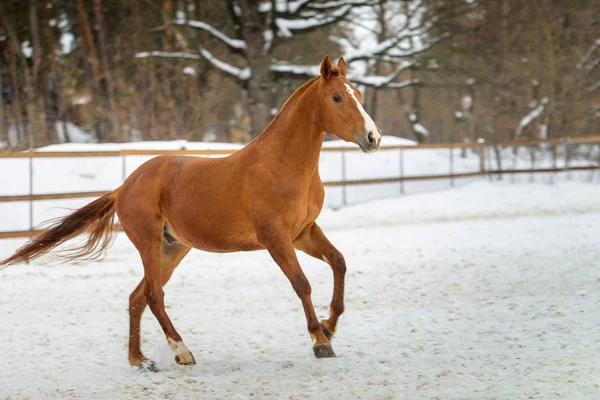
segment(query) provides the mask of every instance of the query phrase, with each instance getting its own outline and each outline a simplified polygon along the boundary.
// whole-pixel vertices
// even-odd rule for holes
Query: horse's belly
[[[221,253],[245,251],[252,251],[265,249],[262,245],[256,241],[246,240],[242,239],[238,240],[227,240],[223,241],[212,238],[194,238],[189,244],[193,248],[204,251]]]
[[[230,252],[259,250],[264,248],[258,241],[254,229],[243,221],[234,221],[229,218],[225,217],[217,220],[204,220],[189,219],[185,221],[169,220],[168,223],[171,234],[179,241],[189,246],[200,250],[212,252]]]

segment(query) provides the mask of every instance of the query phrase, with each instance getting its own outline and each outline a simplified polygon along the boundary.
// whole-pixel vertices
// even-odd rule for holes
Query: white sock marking
[[[190,352],[188,347],[182,342],[177,342],[171,339],[172,338],[167,338],[169,346],[173,352],[177,355],[184,353],[188,353]]]

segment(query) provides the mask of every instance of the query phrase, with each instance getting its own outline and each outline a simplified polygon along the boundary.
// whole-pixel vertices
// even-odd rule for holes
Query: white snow
[[[408,16],[404,6],[397,2],[389,2],[385,4],[387,25],[397,31],[391,33],[389,38],[381,42],[377,41],[377,24],[372,5],[364,6],[366,2],[359,0],[345,0],[316,3],[301,0],[294,2],[276,1],[276,8],[278,12],[284,13],[289,5],[291,18],[274,18],[278,29],[277,35],[287,37],[292,36],[293,31],[309,29],[328,23],[348,14],[347,21],[342,24],[352,31],[352,39],[331,34],[330,40],[339,44],[347,62],[352,64],[347,78],[357,85],[377,87],[403,88],[420,82],[416,79],[393,82],[398,75],[416,62],[409,58],[430,47],[434,43],[447,36],[444,32],[440,37],[429,40],[426,45],[423,41],[430,26],[429,22],[423,23],[422,20],[425,9],[420,1],[408,2]],[[300,75],[317,76],[319,72],[319,65],[291,65],[280,64],[270,66],[273,72],[283,72]],[[392,73],[385,76],[367,75],[367,65],[375,59],[397,65]],[[272,7],[270,3],[264,1],[261,5],[261,12],[271,11]],[[295,12],[301,6],[305,6],[310,11]],[[265,49],[269,48],[271,42],[265,38]],[[322,13],[327,9],[334,9],[329,13]]]
[[[250,78],[251,74],[251,69],[248,67],[241,69],[218,59],[211,54],[207,49],[200,47],[199,51],[201,55],[189,53],[177,52],[149,51],[151,52],[140,52],[135,55],[136,58],[144,58],[153,56],[157,57],[176,58],[183,58],[197,60],[201,59],[202,57],[211,63],[212,65],[221,70],[235,76],[241,80],[246,80]]]
[[[61,142],[66,143],[68,134],[68,140],[77,143],[91,143],[95,141],[95,136],[93,133],[85,131],[85,130],[77,126],[71,122],[67,122],[66,125],[67,135],[65,135],[63,123],[57,121],[56,128],[57,134]]]
[[[363,5],[370,1],[360,0],[332,0],[334,1],[329,1],[318,3],[320,2],[311,2],[308,6],[308,8],[322,10],[339,7],[346,5]]]
[[[183,58],[197,60],[201,59],[200,55],[195,54],[179,52],[173,52],[153,51],[148,52],[140,52],[135,54],[135,58],[144,58],[152,56],[170,58]]]
[[[516,134],[520,136],[523,130],[534,120],[539,117],[544,110],[549,100],[548,97],[544,97],[541,104],[534,109],[529,113],[522,118],[519,124]]]
[[[65,12],[60,12],[59,19],[60,20],[58,25],[60,29],[66,29],[69,25],[70,21],[69,18]]]
[[[242,15],[242,11],[237,1],[238,0],[232,0],[233,9],[235,14],[237,17],[241,17]]]
[[[79,95],[81,96],[74,97],[71,102],[71,104],[76,105],[81,105],[88,104],[91,100],[91,98],[89,96],[85,95]]]
[[[195,68],[188,66],[181,71],[184,73],[184,74],[192,76],[197,76],[198,72]]]
[[[175,20],[174,23],[180,25],[187,25],[195,28],[204,30],[210,33],[217,38],[232,48],[239,49],[246,49],[246,44],[244,40],[236,39],[231,38],[226,35],[206,22],[194,20],[186,20],[181,18]]]
[[[587,88],[586,90],[589,92],[595,91],[596,89],[600,88],[600,80],[598,80]],[[600,61],[600,57],[598,60]]]
[[[577,69],[581,69],[587,62],[592,55],[600,45],[600,38],[598,38],[590,47],[582,59],[577,65]],[[587,67],[586,65],[586,69],[589,70],[592,68],[588,65]],[[600,60],[600,57],[599,59],[596,61]]]
[[[468,95],[466,95],[462,97],[461,102],[461,106],[463,110],[467,111],[471,109],[473,105],[473,100],[472,96]]]
[[[62,53],[64,54],[68,54],[72,51],[74,39],[74,35],[70,32],[66,32],[61,34],[60,38],[60,42],[62,47]]]
[[[294,19],[280,18],[275,18],[275,24],[278,29],[278,34],[285,37],[289,37],[293,35],[293,31],[299,31],[306,30],[325,25],[337,20],[346,14],[351,10],[352,6],[351,4],[347,4],[329,13],[318,13],[314,16]]]
[[[128,296],[143,275],[138,253],[122,234],[102,263],[80,262],[51,267],[36,264],[11,267],[0,272],[1,357],[0,392],[6,398],[82,398],[105,399],[122,398],[293,399],[432,399],[595,399],[600,398],[599,358],[600,310],[597,227],[600,223],[599,186],[590,184],[514,185],[480,183],[462,189],[373,202],[335,212],[326,210],[319,220],[327,236],[344,253],[348,266],[345,289],[346,309],[332,344],[339,358],[315,360],[313,356],[302,307],[290,284],[266,252],[215,254],[191,251],[165,289],[168,313],[199,364],[194,367],[178,367],[157,322],[147,309],[142,322],[142,349],[161,367],[161,373],[146,373],[130,368],[127,362]],[[318,317],[326,317],[332,289],[331,271],[324,262],[298,254],[309,280]],[[24,241],[1,240],[0,258],[8,256]]]
[[[388,83],[387,86],[389,88],[403,88],[412,85],[419,84],[421,81],[418,79],[411,79],[409,80],[404,80],[404,81]]]
[[[264,53],[268,53],[270,51],[274,37],[274,32],[271,29],[263,31],[263,36],[264,40],[263,51]]]
[[[22,42],[21,48],[23,55],[27,58],[31,57],[33,50],[31,44],[29,40],[26,40]]]
[[[301,7],[307,3],[311,2],[313,0],[297,0],[293,1],[279,0],[275,0],[275,11],[280,12],[288,12],[292,14],[296,14],[300,7]],[[259,6],[259,11],[264,13],[272,11],[272,6],[271,2],[261,2]]]
[[[425,9],[422,1],[411,1],[409,2],[387,2],[382,6],[383,14],[388,29],[386,33],[387,39],[379,42],[378,38],[380,26],[377,21],[380,17],[375,12],[374,7],[355,7],[347,24],[353,32],[354,40],[339,41],[347,61],[353,63],[352,68],[360,74],[366,74],[367,65],[364,61],[380,55],[387,61],[394,63],[400,58],[408,58],[427,49],[431,44],[440,39],[434,39],[425,43],[427,39],[427,31],[430,27],[430,21],[423,21]]]
[[[414,61],[406,61],[398,64],[393,72],[386,76],[367,75],[363,75],[359,73],[355,72],[350,72],[348,75],[348,79],[356,84],[366,85],[371,86],[378,88],[383,86],[388,85],[403,71],[414,65]],[[402,83],[403,82],[398,82],[395,84]],[[408,86],[411,82],[405,85]]]
[[[413,128],[415,132],[422,134],[424,136],[429,136],[429,132],[428,131],[422,124],[417,122],[413,124]]]
[[[304,65],[282,64],[270,64],[270,70],[274,72],[282,72],[296,74],[300,75],[317,76],[320,74],[320,65]]]
[[[206,48],[200,47],[199,51],[205,59],[211,63],[215,67],[236,77],[241,80],[248,80],[251,76],[251,69],[248,67],[242,69],[234,66],[218,59],[211,54]]]

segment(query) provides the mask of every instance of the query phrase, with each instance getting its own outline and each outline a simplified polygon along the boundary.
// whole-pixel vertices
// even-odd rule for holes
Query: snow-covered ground
[[[52,267],[38,265],[9,267],[0,273],[0,399],[75,398],[98,399],[130,398],[275,399],[517,399],[600,399],[600,311],[598,226],[600,222],[600,188],[597,184],[561,183],[557,185],[477,183],[464,188],[377,201],[336,211],[326,210],[319,219],[326,233],[347,258],[346,310],[333,343],[338,359],[314,359],[302,309],[286,278],[265,252],[219,255],[194,251],[185,259],[166,289],[167,310],[199,364],[193,368],[176,366],[156,320],[148,311],[144,315],[142,341],[144,352],[157,361],[162,371],[155,374],[130,369],[126,356],[128,333],[128,295],[143,275],[139,257],[123,235],[119,237],[104,262],[74,263]],[[300,260],[313,286],[313,299],[320,317],[326,316],[332,289],[332,276],[326,264],[300,254]],[[4,240],[0,242],[0,257],[8,256],[23,241]]]

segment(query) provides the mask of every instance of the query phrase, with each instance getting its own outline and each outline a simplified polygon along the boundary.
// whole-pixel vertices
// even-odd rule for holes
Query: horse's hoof
[[[323,344],[321,345],[317,345],[313,346],[313,350],[316,357],[317,358],[323,358],[336,357],[336,355],[331,345],[332,344]]]
[[[141,371],[159,372],[159,370],[157,366],[154,361],[143,356],[137,356],[135,357],[131,357],[130,356],[129,361],[132,367],[136,367]]]
[[[321,327],[324,334],[327,338],[327,339],[331,341],[333,336],[333,333],[332,333],[324,326],[322,322],[321,323]]]
[[[155,362],[151,360],[144,360],[141,364],[139,368],[144,371],[154,372],[155,373],[160,371]]]
[[[196,365],[196,362],[194,357],[191,352],[186,352],[175,356],[175,360],[177,364],[182,365]]]

